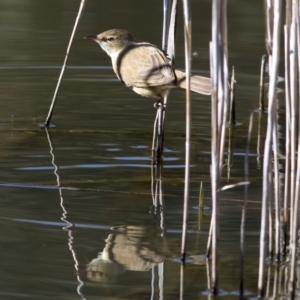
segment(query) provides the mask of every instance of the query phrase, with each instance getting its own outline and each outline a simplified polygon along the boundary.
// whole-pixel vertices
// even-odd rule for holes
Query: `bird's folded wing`
[[[171,84],[174,82],[175,78],[174,70],[170,65],[168,60],[164,53],[153,45],[145,43],[141,43],[126,48],[119,56],[117,67],[117,75],[128,87],[147,87]]]

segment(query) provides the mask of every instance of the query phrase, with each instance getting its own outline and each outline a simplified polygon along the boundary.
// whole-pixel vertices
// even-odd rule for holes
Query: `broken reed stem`
[[[230,125],[234,125],[236,122],[236,113],[235,108],[236,108],[235,104],[236,98],[235,99],[236,87],[235,72],[234,65],[232,68],[232,74],[230,86],[230,112],[229,123]]]
[[[265,102],[264,104],[265,94],[264,90],[265,84],[265,77],[266,59],[266,55],[263,55],[261,60],[261,64],[260,81],[260,87],[259,104],[259,109],[260,111],[264,111],[265,109]]]

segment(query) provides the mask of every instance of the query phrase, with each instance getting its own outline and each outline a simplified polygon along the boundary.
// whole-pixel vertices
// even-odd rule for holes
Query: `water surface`
[[[0,58],[1,94],[0,109],[1,171],[0,176],[1,268],[0,299],[173,299],[179,297],[181,231],[184,169],[184,94],[182,90],[172,90],[168,112],[162,174],[163,210],[153,207],[153,194],[160,181],[151,182],[151,148],[153,122],[155,114],[154,101],[135,94],[116,80],[107,57],[96,44],[82,38],[112,28],[123,28],[132,32],[138,40],[161,45],[162,1],[88,1],[75,40],[52,121],[57,126],[46,132],[37,126],[45,120],[78,9],[79,1],[64,0],[60,1],[47,0],[9,1],[0,2]],[[231,156],[231,170],[224,166],[223,185],[243,181],[243,170],[249,115],[257,107],[260,59],[264,51],[264,24],[262,3],[231,1],[228,5],[229,37],[229,64],[235,66],[238,83],[237,119],[241,124],[232,131],[232,156],[225,152],[226,159]],[[211,199],[209,170],[210,160],[210,98],[193,93],[192,154],[190,211],[188,242],[188,262],[185,269],[185,299],[209,299],[207,272],[204,256],[211,212]],[[240,218],[244,190],[242,186],[222,193],[221,204],[220,286],[222,299],[238,298]],[[254,125],[249,158],[249,175],[251,179],[247,216],[245,281],[246,297],[256,296],[258,244],[258,230],[260,223],[261,175],[257,135],[259,115],[254,113]],[[208,46],[210,38],[210,1],[192,1],[193,20],[193,65],[194,73],[209,75]],[[176,67],[183,69],[184,65],[182,19],[180,15],[179,19]],[[205,192],[205,208],[202,215],[197,208],[200,184],[202,180]],[[262,134],[265,129],[265,120],[263,115]]]

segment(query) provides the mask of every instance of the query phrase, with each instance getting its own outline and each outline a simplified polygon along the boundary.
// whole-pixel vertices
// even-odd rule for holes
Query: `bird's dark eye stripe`
[[[113,37],[110,37],[106,38],[106,42],[107,41],[111,42],[115,40],[114,39]]]

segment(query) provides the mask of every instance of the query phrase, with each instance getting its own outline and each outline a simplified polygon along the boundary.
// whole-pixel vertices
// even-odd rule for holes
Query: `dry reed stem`
[[[259,109],[262,111],[266,110],[265,109],[265,102],[264,104],[265,94],[264,90],[265,88],[265,77],[266,59],[266,55],[263,55],[261,60],[261,64],[260,81],[260,87],[259,104]]]
[[[169,58],[169,64],[173,65],[175,58],[175,39],[177,20],[177,0],[164,0],[163,12],[163,25],[162,44],[162,48],[167,54]],[[154,127],[153,140],[153,144],[152,148],[157,150],[156,153],[157,157],[160,158],[163,152],[164,136],[164,131],[165,125],[168,96],[165,96],[161,105],[158,109],[158,112],[155,120]]]
[[[291,128],[291,206],[293,206],[293,212],[291,211],[290,219],[291,223],[290,238],[290,252],[291,256],[290,263],[290,268],[289,291],[291,298],[294,299],[296,286],[296,273],[297,253],[298,235],[299,201],[300,165],[300,131],[298,127],[298,156],[297,171],[296,168],[296,138],[297,126],[300,126],[300,122],[296,123],[297,105],[298,100],[297,95],[297,74],[297,60],[298,58],[298,71],[300,71],[300,66],[299,57],[296,56],[300,52],[299,45],[299,0],[294,0],[292,3],[292,19],[290,31],[290,82],[291,106],[291,113],[292,117]]]
[[[295,187],[296,181],[295,183],[296,169],[296,144],[297,120],[297,101],[298,103],[297,94],[297,65],[296,61],[297,59],[296,54],[297,56],[296,47],[297,44],[296,39],[296,34],[297,28],[296,21],[294,15],[294,11],[291,24],[289,41],[289,45],[290,79],[290,88],[289,86],[290,91],[291,111],[291,129],[290,133],[291,149],[291,157],[290,190],[290,236],[292,236],[294,228],[293,227],[294,204],[295,194]],[[290,241],[291,244],[291,238]]]
[[[162,44],[162,50],[166,52],[167,54],[168,42],[169,30],[171,10],[172,0],[164,0],[163,3],[163,25]]]
[[[183,221],[182,235],[181,256],[182,262],[186,261],[185,260],[186,254],[186,239],[187,227],[188,213],[189,195],[190,173],[190,150],[191,128],[191,96],[190,89],[191,83],[190,79],[191,73],[191,20],[190,5],[189,0],[183,0],[184,26],[185,48],[185,62],[186,84],[186,133],[185,156],[185,170],[184,193]]]
[[[211,167],[212,204],[213,208],[212,213],[211,230],[212,236],[212,245],[211,249],[212,255],[212,287],[214,295],[218,293],[218,259],[219,211],[219,196],[220,178],[222,170],[225,134],[225,127],[227,111],[228,89],[227,49],[227,28],[226,9],[227,1],[214,0],[212,3],[212,41],[210,45],[211,79],[212,77],[212,136]]]
[[[172,4],[170,20],[169,29],[168,41],[167,50],[168,56],[170,60],[171,65],[173,65],[175,60],[175,41],[176,37],[177,19],[177,14],[178,2],[177,0],[173,0]]]
[[[265,249],[266,226],[267,204],[272,192],[272,182],[270,182],[270,167],[272,163],[271,160],[271,151],[272,141],[276,144],[276,138],[273,131],[277,120],[276,117],[276,86],[278,75],[279,52],[280,38],[280,28],[281,6],[281,0],[274,0],[274,7],[270,1],[268,1],[266,9],[267,13],[268,30],[267,31],[267,45],[269,48],[269,62],[270,78],[269,91],[268,120],[267,133],[265,143],[263,169],[263,189],[262,202],[261,223],[260,242],[259,265],[258,294],[261,298],[264,294]],[[274,18],[269,17],[273,14]]]
[[[232,74],[230,86],[230,112],[229,123],[230,125],[234,125],[236,122],[236,113],[235,108],[236,108],[235,104],[236,98],[235,99],[236,87],[235,72],[234,65],[232,68]]]
[[[286,137],[285,144],[285,174],[284,197],[283,213],[284,239],[284,243],[283,248],[284,256],[286,253],[286,249],[288,245],[288,240],[289,218],[290,194],[290,179],[291,157],[291,139],[290,141],[291,135],[290,136],[291,128],[291,112],[290,93],[289,58],[289,26],[285,25],[284,28],[285,53],[285,115],[286,121],[285,125],[286,129],[285,133]]]
[[[246,213],[247,209],[248,189],[248,185],[245,185],[244,194],[244,201],[242,209],[241,221],[240,232],[240,284],[239,288],[240,292],[240,296],[243,296],[244,292],[244,251],[245,233]],[[246,148],[245,158],[244,162],[244,166],[245,182],[248,182],[249,166],[249,153],[251,137],[253,122],[253,113],[251,113],[250,118],[248,130],[248,134]]]
[[[53,97],[45,123],[44,122],[43,127],[48,127],[50,123],[53,112],[57,97],[58,93],[61,83],[67,64],[73,41],[79,22],[80,18],[81,18],[86,1],[87,0],[81,0],[80,6],[79,9],[71,35],[68,46],[67,48],[65,57],[61,71],[56,87]]]

